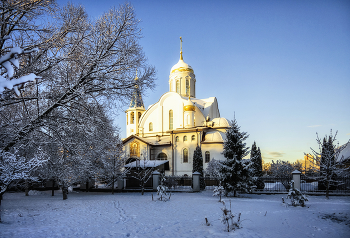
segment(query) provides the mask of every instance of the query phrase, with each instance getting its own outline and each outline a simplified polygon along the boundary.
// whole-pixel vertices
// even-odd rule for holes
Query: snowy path
[[[169,202],[151,201],[151,193],[147,193],[143,196],[138,193],[126,193],[113,195],[105,193],[70,193],[67,200],[63,201],[61,193],[51,198],[49,191],[41,194],[25,197],[23,193],[6,193],[2,205],[2,217],[3,223],[0,223],[0,237],[115,237],[243,237],[267,237],[271,238],[290,237],[349,237],[350,231],[350,197],[332,197],[328,200],[323,197],[309,197],[308,207],[287,207],[281,203],[281,195],[245,195],[241,198],[232,198],[232,212],[237,213],[242,212],[242,228],[230,233],[224,232],[224,226],[220,221],[222,203],[218,203],[218,197],[212,197],[212,192],[192,193],[174,193]],[[206,216],[212,225],[204,226]],[[228,208],[230,199],[224,198]]]

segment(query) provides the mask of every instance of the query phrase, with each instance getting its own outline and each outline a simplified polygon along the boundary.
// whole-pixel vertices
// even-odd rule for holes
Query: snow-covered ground
[[[174,193],[169,202],[152,201],[151,193],[147,193],[143,196],[139,193],[118,193],[113,195],[108,193],[79,193],[73,192],[68,195],[68,200],[62,200],[62,194],[57,192],[54,197],[50,196],[50,190],[26,197],[23,193],[6,193],[2,202],[2,223],[0,223],[0,237],[132,237],[267,237],[271,238],[294,237],[349,237],[350,231],[350,197],[331,197],[328,201],[325,197],[315,196],[310,196],[306,207],[295,207],[287,206],[281,202],[281,197],[287,195],[242,195],[238,198],[224,198],[228,208],[230,199],[233,213],[241,213],[242,228],[228,233],[220,220],[222,203],[218,203],[218,197],[213,197],[211,190],[199,193]],[[211,226],[205,226],[205,216],[211,224]]]

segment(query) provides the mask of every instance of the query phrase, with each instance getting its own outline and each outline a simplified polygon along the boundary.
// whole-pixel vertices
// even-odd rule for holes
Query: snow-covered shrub
[[[295,188],[294,186],[294,182],[293,179],[290,183],[290,187],[291,187],[287,196],[288,199],[291,199],[291,203],[293,206],[297,206],[299,205],[303,207],[305,206],[305,201],[308,201],[307,197],[303,194],[302,194],[300,190]]]
[[[161,174],[161,183],[157,188],[157,195],[159,196],[158,199],[158,200],[162,201],[166,201],[170,200],[171,193],[167,193],[167,191],[168,187],[164,185],[164,183],[166,180],[164,174]],[[152,199],[153,201],[153,196]]]
[[[219,202],[221,202],[221,197],[225,194],[225,190],[223,186],[222,187],[220,182],[220,185],[215,187],[213,191],[213,196],[219,196]]]
[[[166,201],[170,200],[170,197],[171,195],[167,193],[167,187],[163,185],[159,185],[157,188],[157,195],[159,196],[158,199],[158,200],[162,201]]]
[[[221,220],[222,222],[226,227],[227,232],[238,229],[242,226],[240,224],[241,222],[240,218],[241,214],[241,213],[238,214],[236,222],[234,219],[236,216],[232,214],[231,210],[227,208],[226,207],[224,200],[222,203],[223,203],[224,207],[221,208],[221,209],[223,213]]]

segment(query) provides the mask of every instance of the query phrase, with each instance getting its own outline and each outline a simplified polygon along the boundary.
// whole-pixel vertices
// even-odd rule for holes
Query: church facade
[[[138,160],[146,160],[157,165],[162,164],[166,175],[192,175],[193,161],[193,154],[197,146],[200,146],[203,154],[203,168],[206,169],[208,162],[213,159],[218,160],[223,160],[223,145],[225,138],[225,132],[230,125],[228,121],[220,116],[218,104],[216,97],[210,97],[206,99],[196,99],[196,78],[192,67],[184,62],[181,49],[180,56],[180,60],[170,69],[169,84],[169,91],[165,93],[160,97],[159,101],[145,109],[141,95],[137,87],[136,87],[131,101],[129,107],[126,111],[126,130],[127,138],[123,139],[124,149],[124,153],[128,159],[127,163]]]

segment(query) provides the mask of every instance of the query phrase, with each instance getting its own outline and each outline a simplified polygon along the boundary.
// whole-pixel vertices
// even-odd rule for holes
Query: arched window
[[[188,163],[188,149],[184,148],[186,149],[183,149],[183,163]]]
[[[153,131],[153,123],[151,121],[149,124],[149,131]]]
[[[130,117],[130,124],[134,124],[134,112],[131,112]]]
[[[178,79],[176,82],[176,92],[179,93],[180,93],[180,83]]]
[[[142,113],[140,112],[138,112],[138,122],[140,122],[140,120]]]
[[[186,96],[190,95],[189,94],[189,81],[190,80],[186,79]]]
[[[167,160],[167,155],[164,153],[162,152],[158,154],[157,159],[160,160]]]
[[[184,136],[183,139],[183,141],[187,141],[187,136]]]
[[[129,123],[128,118],[128,114],[126,114],[126,118],[127,126]]]
[[[172,130],[173,128],[173,110],[170,110],[169,113],[169,130]]]
[[[192,134],[191,141],[195,141],[195,135],[193,135]]]
[[[178,142],[179,142],[179,136],[176,136],[175,141]]]
[[[210,161],[210,153],[211,152],[207,151],[205,153],[205,163],[209,163]]]

